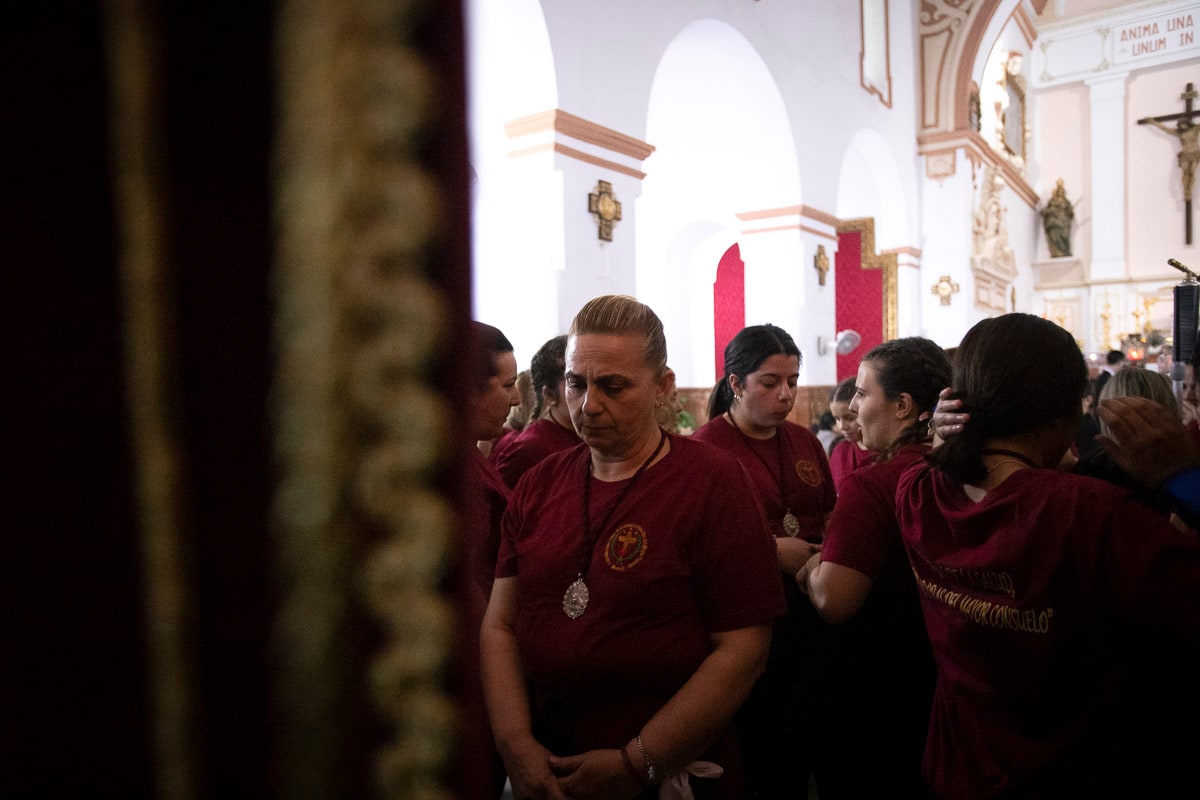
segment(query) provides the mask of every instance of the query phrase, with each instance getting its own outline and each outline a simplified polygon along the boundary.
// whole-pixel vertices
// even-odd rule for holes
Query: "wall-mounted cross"
[[[599,180],[595,192],[588,194],[588,210],[594,217],[598,226],[598,237],[604,241],[612,241],[613,222],[621,220],[621,203],[615,200],[610,181]]]
[[[1182,172],[1183,192],[1185,204],[1185,244],[1190,245],[1193,241],[1192,208],[1192,191],[1197,163],[1200,162],[1200,126],[1192,119],[1200,114],[1200,110],[1194,109],[1194,102],[1198,95],[1192,82],[1188,82],[1181,97],[1185,105],[1185,110],[1180,113],[1145,118],[1138,120],[1138,124],[1150,124],[1179,139],[1181,148],[1177,159]],[[1174,128],[1164,124],[1171,121],[1177,122]]]
[[[958,283],[952,281],[950,276],[944,274],[932,287],[932,294],[938,295],[942,305],[950,305],[952,295],[960,292],[960,287]]]

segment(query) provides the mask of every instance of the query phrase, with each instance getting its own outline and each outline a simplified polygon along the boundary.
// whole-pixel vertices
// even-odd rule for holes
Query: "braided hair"
[[[565,353],[567,342],[567,335],[558,335],[545,342],[532,357],[529,371],[534,395],[533,409],[530,418],[535,420],[541,418],[543,403],[543,389],[549,389],[552,396],[558,397],[558,384],[563,378],[565,370]]]
[[[981,453],[987,440],[1037,433],[1053,425],[1071,420],[1077,427],[1082,415],[1081,400],[1087,388],[1087,367],[1079,347],[1070,333],[1056,324],[1031,314],[1011,313],[977,322],[966,334],[957,350],[953,377],[954,397],[962,401],[962,411],[971,415],[962,432],[949,438],[926,458],[935,467],[961,483],[979,483],[988,475]]]
[[[904,446],[925,441],[930,437],[928,421],[932,416],[941,390],[950,384],[951,366],[945,350],[933,341],[920,337],[905,337],[885,342],[870,350],[863,361],[873,367],[876,380],[887,398],[894,401],[902,394],[909,394],[917,411],[917,420],[905,428],[888,446],[880,456],[881,461],[888,459]]]

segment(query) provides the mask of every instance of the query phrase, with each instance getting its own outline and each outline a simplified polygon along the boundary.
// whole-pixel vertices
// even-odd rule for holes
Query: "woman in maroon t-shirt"
[[[924,790],[920,769],[935,677],[935,673],[914,580],[902,545],[893,498],[902,472],[928,452],[931,439],[928,423],[941,390],[950,383],[950,364],[943,348],[928,339],[914,337],[891,340],[872,349],[860,363],[850,408],[860,426],[862,441],[879,459],[845,476],[822,548],[795,577],[823,619],[835,626],[826,636],[823,691],[814,710],[820,735],[814,757],[817,786],[822,798],[919,797]]]
[[[827,517],[837,499],[822,443],[810,430],[787,419],[794,406],[801,354],[790,334],[776,326],[768,324],[743,328],[724,349],[724,373],[709,396],[709,421],[693,434],[693,438],[716,445],[734,455],[749,472],[772,527],[790,612],[776,622],[767,668],[737,717],[737,729],[747,767],[748,797],[806,797],[809,780],[809,756],[813,747],[812,726],[796,723],[803,713],[801,706],[817,685],[811,667],[820,623],[790,578],[819,546]]]
[[[840,492],[841,486],[846,476],[855,470],[874,461],[877,454],[866,448],[862,443],[861,428],[857,420],[857,415],[850,406],[855,394],[855,375],[843,380],[835,387],[830,404],[830,409],[842,432],[843,438],[836,442],[829,452],[830,469],[835,491]]]
[[[472,443],[465,471],[462,522],[463,539],[459,572],[459,595],[464,601],[463,639],[456,677],[466,710],[460,761],[451,772],[456,792],[463,797],[480,796],[504,788],[504,768],[490,736],[479,676],[478,634],[493,582],[500,537],[500,522],[509,500],[509,490],[481,450]],[[471,326],[473,352],[464,420],[470,442],[492,441],[501,433],[510,409],[518,405],[517,366],[511,343],[498,328],[476,321]]]
[[[773,620],[783,613],[782,583],[762,510],[742,466],[724,451],[660,429],[655,410],[669,399],[674,387],[661,322],[651,309],[629,297],[605,296],[588,301],[572,322],[566,356],[566,394],[572,420],[586,446],[548,455],[518,482],[505,517],[495,584],[481,634],[483,684],[496,741],[517,798],[653,798],[662,782],[694,782],[695,797],[743,798],[739,759],[728,725],[765,664]]]
[[[521,476],[549,454],[581,444],[569,416],[564,390],[565,351],[568,337],[561,335],[552,338],[542,345],[531,360],[530,372],[534,395],[532,420],[519,434],[497,445],[490,459],[509,488],[514,487]]]
[[[1071,334],[1041,317],[1013,313],[979,322],[959,345],[952,382],[958,409],[944,443],[902,476],[895,499],[902,535],[920,589],[922,608],[939,673],[922,771],[937,797],[1154,797],[1179,792],[1169,782],[1195,754],[1196,653],[1200,640],[1200,542],[1194,531],[1181,531],[1126,490],[1106,482],[1057,469],[1078,429],[1088,370]],[[1181,424],[1175,439],[1185,440]]]

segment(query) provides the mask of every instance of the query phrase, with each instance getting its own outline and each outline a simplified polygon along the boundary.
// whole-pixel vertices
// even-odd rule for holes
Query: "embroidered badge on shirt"
[[[626,524],[617,528],[608,540],[604,552],[606,563],[615,571],[625,571],[630,569],[640,562],[645,554],[647,546],[647,538],[644,530],[636,524]]]
[[[807,485],[813,487],[820,485],[822,482],[822,475],[816,464],[811,461],[800,461],[795,465],[796,472],[800,479]]]

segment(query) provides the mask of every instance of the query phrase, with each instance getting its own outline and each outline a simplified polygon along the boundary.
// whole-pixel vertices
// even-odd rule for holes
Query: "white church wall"
[[[675,372],[677,385],[684,387],[712,386],[716,379],[714,372],[713,290],[718,264],[722,256],[734,242],[734,232],[720,222],[700,220],[679,229],[667,250],[663,272],[671,277],[672,288],[658,303],[645,300],[663,319],[667,343],[669,364]]]
[[[708,19],[688,25],[666,49],[656,71],[646,122],[647,138],[657,149],[647,161],[642,197],[638,202],[639,236],[637,247],[639,297],[660,312],[668,330],[690,329],[690,335],[670,341],[679,384],[685,386],[704,386],[713,383],[712,278],[693,292],[699,305],[688,309],[688,321],[677,318],[673,298],[695,273],[677,274],[683,264],[690,270],[694,259],[666,253],[689,239],[676,233],[702,221],[713,221],[729,234],[716,256],[741,239],[737,213],[799,204],[801,195],[797,157],[784,104],[771,74],[746,40],[730,26]],[[785,246],[743,243],[742,257],[746,264],[746,316],[748,325],[768,316],[797,335],[797,307],[803,292],[788,276],[797,256]],[[661,270],[662,264],[671,264],[672,271]]]
[[[1138,72],[1130,77],[1128,97],[1127,202],[1129,207],[1138,209],[1138,224],[1130,226],[1128,236],[1129,275],[1133,279],[1147,279],[1163,276],[1184,277],[1166,264],[1166,258],[1174,258],[1200,271],[1200,227],[1195,218],[1195,207],[1200,205],[1200,185],[1194,189],[1193,214],[1193,245],[1186,245],[1184,234],[1184,206],[1180,168],[1176,159],[1180,148],[1179,139],[1152,126],[1135,124],[1138,119],[1182,112],[1184,107],[1180,97],[1187,82],[1200,83],[1200,59]],[[1194,107],[1200,110],[1200,102],[1195,102]]]
[[[922,194],[921,262],[916,292],[920,300],[920,335],[930,338],[944,347],[955,346],[968,328],[984,316],[973,308],[974,287],[970,267],[972,219],[975,191],[972,163],[960,149],[954,152],[955,172],[941,181],[926,180]],[[949,276],[958,286],[958,291],[951,295],[949,304],[943,304],[931,290],[942,276]]]
[[[558,317],[557,287],[564,265],[562,217],[562,177],[554,172],[552,156],[548,153],[515,162],[510,156],[505,123],[557,105],[552,49],[540,3],[535,0],[469,0],[465,33],[472,57],[467,62],[469,155],[475,177],[472,196],[472,316],[500,327],[513,343],[520,368],[525,368],[532,355],[545,340],[561,332]]]
[[[831,261],[835,256],[833,243],[803,230],[804,220],[788,221],[795,231],[749,241],[738,214],[791,208],[830,216],[838,209],[843,153],[858,131],[872,130],[889,166],[875,211],[878,248],[919,248],[921,174],[913,135],[916,115],[914,49],[915,7],[889,2],[889,69],[892,79],[891,108],[860,85],[859,4],[747,3],[707,0],[668,4],[618,0],[600,6],[526,0],[473,0],[468,13],[472,81],[472,165],[477,173],[474,300],[477,315],[502,327],[518,345],[519,362],[570,318],[585,293],[617,289],[631,268],[636,274],[632,290],[667,317],[672,356],[682,386],[709,382],[700,364],[711,359],[711,283],[696,288],[686,283],[700,253],[737,241],[745,252],[748,280],[747,321],[773,321],[791,330],[805,352],[807,382],[832,382],[815,347],[816,335],[833,336],[833,272],[821,287],[811,261],[817,244],[824,243]],[[513,164],[503,125],[519,117],[556,108],[658,148],[641,166],[647,175],[641,185],[612,181],[624,213],[614,232],[615,244],[598,243],[591,215],[576,212],[601,175],[596,169],[567,158]],[[556,194],[562,209],[558,219],[541,204]],[[618,256],[631,236],[636,242],[633,256]],[[706,305],[680,307],[684,293]],[[701,238],[691,235],[692,226],[707,230]],[[581,283],[572,272],[587,269]],[[707,325],[707,342],[696,332]]]
[[[1044,195],[1061,175],[1076,212],[1073,252],[1086,268],[1087,281],[1046,287],[1039,293],[1047,315],[1076,332],[1086,351],[1096,353],[1119,345],[1122,334],[1137,332],[1148,323],[1157,328],[1169,323],[1169,291],[1180,276],[1165,265],[1166,258],[1196,251],[1183,245],[1182,191],[1176,159],[1177,139],[1137,122],[1139,118],[1183,111],[1180,95],[1188,80],[1197,81],[1200,49],[1194,31],[1200,20],[1200,4],[1192,0],[1132,3],[1068,22],[1039,25],[1038,48],[1034,52],[1039,150],[1045,165],[1037,186]],[[1079,174],[1077,191],[1072,189],[1070,173]],[[1048,251],[1040,240],[1039,258]]]
[[[777,325],[790,333],[802,351],[801,381],[808,384],[816,366],[815,331],[821,330],[820,308],[809,300],[809,279],[815,284],[815,277],[804,270],[805,254],[797,222],[776,229],[754,234],[743,233],[739,240],[740,252],[745,263],[746,325],[770,323]],[[811,252],[807,260],[811,265]]]

